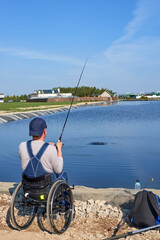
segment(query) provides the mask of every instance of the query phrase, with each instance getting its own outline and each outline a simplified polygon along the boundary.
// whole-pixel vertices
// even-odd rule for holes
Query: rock
[[[92,199],[91,199],[87,201],[88,204],[93,205],[94,204],[94,200]]]
[[[124,216],[131,210],[129,209],[123,209],[119,207],[113,206],[110,204],[106,204],[106,201],[89,199],[90,200],[84,201],[77,200],[74,202],[75,206],[75,218],[72,222],[68,230],[64,234],[60,235],[54,235],[54,240],[71,240],[75,239],[84,240],[98,240],[112,236],[113,230]],[[0,194],[0,228],[3,227],[7,228],[6,218],[7,212],[9,208],[10,196],[6,194]],[[153,230],[143,233],[132,236],[128,236],[126,240],[156,240],[160,239],[158,230]],[[126,225],[126,226],[122,228],[120,233],[128,232],[137,230]],[[42,236],[44,233],[44,239],[48,239],[48,240],[52,239],[51,235],[46,232],[40,233]],[[37,225],[36,218],[32,224]],[[37,240],[40,229],[37,232]],[[12,229],[10,232],[14,232]]]

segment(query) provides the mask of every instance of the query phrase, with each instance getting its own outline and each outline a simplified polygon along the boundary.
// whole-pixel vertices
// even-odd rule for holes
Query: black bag
[[[137,193],[135,198],[133,207],[128,217],[130,226],[134,226],[139,228],[143,228],[155,225],[160,223],[160,205],[159,207],[160,200],[158,196],[153,193],[149,191],[144,190]]]
[[[51,174],[47,174],[39,177],[33,178],[31,178],[27,177],[23,172],[22,177],[22,183],[25,196],[27,196],[37,201],[46,201],[51,185],[52,185]],[[41,195],[43,195],[43,199],[40,198]]]

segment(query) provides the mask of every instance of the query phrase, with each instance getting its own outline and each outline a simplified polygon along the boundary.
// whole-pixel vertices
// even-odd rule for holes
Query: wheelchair
[[[72,192],[70,187],[65,180],[57,180],[52,183],[50,174],[46,174],[46,175],[34,178],[28,178],[24,173],[22,176],[22,182],[19,183],[12,195],[10,207],[10,218],[13,226],[18,230],[23,230],[28,228],[31,224],[38,213],[40,208],[43,213],[47,218],[48,223],[50,228],[52,232],[60,234],[66,231],[70,225],[74,215],[74,202]]]

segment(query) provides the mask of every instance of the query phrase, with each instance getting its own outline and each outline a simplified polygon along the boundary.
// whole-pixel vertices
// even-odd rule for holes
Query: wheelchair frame
[[[23,181],[19,183],[12,195],[10,207],[10,217],[12,224],[15,228],[19,230],[23,230],[29,227],[33,221],[37,213],[38,216],[38,209],[41,208],[43,213],[47,218],[51,231],[59,234],[63,233],[67,230],[70,225],[73,218],[74,212],[74,204],[73,195],[70,187],[65,181],[61,180],[56,180],[51,186],[47,196],[43,199],[38,201],[30,197],[25,193],[24,188]]]

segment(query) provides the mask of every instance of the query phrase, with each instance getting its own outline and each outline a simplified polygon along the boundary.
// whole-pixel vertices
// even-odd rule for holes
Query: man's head
[[[45,120],[41,119],[43,118],[37,118],[39,117],[35,118],[30,122],[29,127],[29,136],[42,136],[42,135],[44,131],[44,129],[48,128],[47,127],[47,125],[45,121]]]

